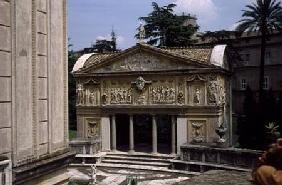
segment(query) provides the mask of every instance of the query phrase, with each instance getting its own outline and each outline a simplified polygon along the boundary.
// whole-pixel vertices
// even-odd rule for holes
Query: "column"
[[[187,124],[188,126],[187,121],[188,121],[187,118],[179,116],[176,117],[177,122],[176,126],[177,130],[177,153],[180,154],[180,146],[188,142],[188,133],[187,130],[188,132]]]
[[[176,142],[175,132],[176,130],[176,121],[175,116],[171,116],[171,125],[172,123],[171,128],[171,151],[172,149],[171,153],[174,154],[176,153],[176,146],[175,148]]]
[[[156,117],[154,114],[152,117],[152,146],[153,150],[152,153],[157,153],[157,126]]]
[[[133,119],[133,115],[130,115],[130,119],[129,130],[129,152],[132,153],[134,152],[134,130]]]
[[[105,116],[101,117],[101,140],[102,138],[101,145],[102,151],[110,151],[111,149],[111,119],[110,121],[111,117],[109,116]]]
[[[112,122],[112,151],[116,151],[116,119],[114,114],[112,117],[111,124]]]

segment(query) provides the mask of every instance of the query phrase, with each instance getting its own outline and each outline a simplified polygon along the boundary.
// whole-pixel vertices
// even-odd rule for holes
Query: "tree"
[[[139,19],[145,22],[144,28],[145,28],[146,37],[144,38],[148,39],[148,44],[162,46],[185,46],[191,44],[192,42],[191,36],[198,30],[198,26],[195,24],[185,24],[185,21],[190,20],[196,22],[196,18],[189,15],[184,14],[180,16],[174,14],[173,9],[177,5],[173,4],[169,4],[166,6],[161,7],[155,2],[152,3],[153,10],[148,16],[144,17],[140,17]],[[138,38],[139,34],[136,34],[137,39]]]
[[[202,35],[200,37],[203,41],[206,40],[211,43],[215,44],[219,44],[223,43],[230,44],[232,43],[231,39],[238,36],[237,35],[236,32],[232,31],[221,30],[217,31],[208,31],[206,32]]]
[[[262,102],[263,100],[263,96],[264,70],[265,58],[266,40],[268,35],[275,30],[281,31],[282,27],[282,10],[281,3],[276,0],[256,0],[256,2],[246,6],[247,10],[243,10],[243,14],[242,15],[243,19],[238,22],[241,23],[237,26],[236,30],[242,33],[248,31],[246,32],[258,31],[261,36],[261,46],[260,65],[259,88],[259,101]]]
[[[111,36],[111,40],[103,39],[97,39],[95,44],[93,44],[91,48],[90,47],[91,51],[91,52],[102,53],[108,52],[112,52],[117,51],[116,36],[115,32],[112,29]]]
[[[69,126],[71,130],[75,130],[76,128],[76,83],[74,78],[71,72],[76,61],[77,61],[78,57],[71,48],[72,46],[72,44],[68,44],[68,82],[68,90],[69,108]]]

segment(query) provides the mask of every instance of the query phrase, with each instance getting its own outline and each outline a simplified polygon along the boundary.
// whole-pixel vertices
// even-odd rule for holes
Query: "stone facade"
[[[176,144],[179,151],[179,146],[185,143],[209,144],[214,142],[218,138],[214,130],[222,124],[228,128],[229,133],[231,133],[230,100],[230,75],[227,60],[225,46],[217,46],[213,48],[172,48],[160,49],[144,44],[139,44],[120,53],[100,54],[95,54],[84,56],[76,62],[73,72],[76,78],[77,84],[77,117],[78,137],[83,138],[100,138],[102,142],[102,146],[101,150],[116,150],[116,125],[122,123],[117,123],[115,114],[125,114],[129,115],[128,119],[129,125],[129,149],[134,151],[134,143],[135,139],[134,132],[139,132],[134,129],[136,123],[133,115],[148,114],[152,116],[152,142],[153,152],[157,152],[158,136],[157,130],[156,115],[171,115],[171,147],[172,153],[176,152],[174,148]]]
[[[1,89],[0,94],[0,155],[4,155],[11,159],[13,168],[34,162],[63,151],[67,149],[68,145],[68,131],[67,68],[67,42],[66,19],[66,0],[0,0],[0,85]]]

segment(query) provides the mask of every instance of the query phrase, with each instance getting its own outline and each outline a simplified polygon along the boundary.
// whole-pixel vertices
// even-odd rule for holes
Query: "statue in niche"
[[[195,104],[199,104],[200,102],[200,89],[197,87],[195,91],[193,101]]]
[[[89,104],[93,105],[96,104],[96,100],[95,91],[94,90],[90,90],[89,97]]]
[[[78,84],[77,91],[76,89],[77,97],[77,104],[80,105],[84,104],[84,92],[83,85],[82,84]]]
[[[218,103],[217,102],[217,96],[218,90],[218,86],[216,81],[210,81],[208,87],[208,99],[209,103],[214,104]]]

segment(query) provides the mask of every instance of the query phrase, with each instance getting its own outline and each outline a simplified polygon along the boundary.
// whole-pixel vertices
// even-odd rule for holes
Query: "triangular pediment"
[[[187,58],[171,54],[168,52],[164,52],[164,50],[147,46],[141,46],[136,46],[127,50],[123,52],[109,55],[105,55],[101,54],[94,55],[87,60],[89,60],[86,68],[82,69],[81,72],[90,74],[97,73],[104,73],[127,72],[131,72],[154,71],[164,71],[177,70],[199,68],[203,68],[212,67],[207,63],[205,63]]]

